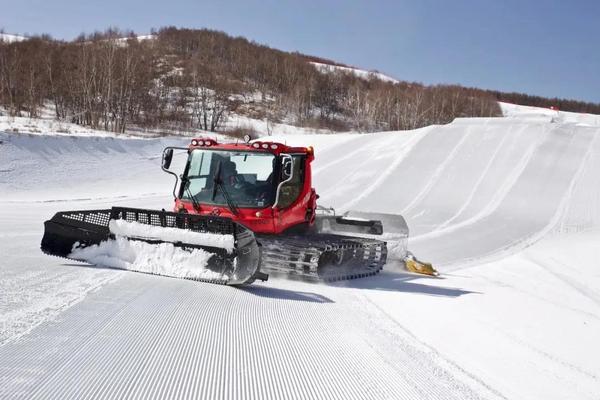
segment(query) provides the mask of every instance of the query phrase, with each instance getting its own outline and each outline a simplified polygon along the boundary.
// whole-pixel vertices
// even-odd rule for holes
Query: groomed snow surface
[[[0,133],[0,398],[17,398],[180,398],[499,399],[598,399],[600,385],[600,128],[593,116],[581,116],[503,105],[507,118],[458,120],[451,124],[395,133],[322,135],[294,134],[276,138],[291,144],[315,145],[314,173],[321,204],[338,208],[404,214],[411,230],[409,250],[439,267],[441,279],[411,275],[392,262],[377,277],[325,285],[274,279],[242,289],[104,268],[46,256],[38,250],[44,221],[60,210],[100,209],[115,205],[171,209],[172,178],[159,170],[160,154],[165,145],[185,145],[186,138],[144,139]],[[169,249],[159,250],[160,262],[139,262],[139,248],[127,261],[145,268],[181,268]]]

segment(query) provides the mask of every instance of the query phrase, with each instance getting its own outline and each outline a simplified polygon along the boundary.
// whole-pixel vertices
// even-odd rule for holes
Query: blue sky
[[[88,33],[112,26],[147,34],[151,28],[171,25],[194,28],[206,27],[245,37],[272,47],[325,57],[360,67],[379,70],[397,78],[429,84],[452,83],[478,87],[600,102],[600,0],[546,1],[488,0],[416,0],[378,1],[304,0],[300,1],[272,0],[199,1],[185,0],[105,0],[99,1],[77,0],[0,0],[0,27],[8,33],[48,33],[57,38],[72,39],[82,32]]]

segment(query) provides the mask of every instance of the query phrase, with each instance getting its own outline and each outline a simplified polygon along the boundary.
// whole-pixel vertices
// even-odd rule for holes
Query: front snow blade
[[[60,212],[44,223],[45,229],[41,244],[41,250],[48,254],[111,267],[168,276],[233,285],[250,284],[256,279],[266,280],[268,276],[260,271],[260,250],[252,231],[228,218],[161,211],[119,207],[110,209]]]

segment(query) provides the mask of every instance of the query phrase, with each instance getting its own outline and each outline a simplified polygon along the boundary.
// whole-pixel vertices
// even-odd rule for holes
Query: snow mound
[[[56,120],[52,114],[39,118],[18,117],[3,115],[0,108],[0,131],[15,133],[22,133],[34,135],[71,136],[113,137],[116,137],[115,133],[105,131],[97,130],[65,121]]]
[[[234,239],[232,235],[228,235],[200,232],[196,232],[184,229],[164,227],[160,227],[134,222],[130,222],[123,220],[111,220],[109,223],[109,228],[112,233],[118,236],[156,240],[160,240],[173,243],[178,242],[207,246],[225,249],[228,253],[232,253],[234,246]]]
[[[173,183],[172,178],[160,170],[160,160],[162,149],[167,146],[183,146],[189,143],[189,139],[175,138],[143,139],[57,135],[33,135],[0,131],[0,201],[18,201],[25,198],[35,202],[132,196],[159,194],[168,199]],[[171,201],[161,204],[161,208],[172,205]]]
[[[157,227],[136,222],[130,222],[122,220],[110,220],[109,225],[110,232],[116,236],[115,240],[105,241],[99,244],[82,248],[76,246],[68,257],[88,262],[92,264],[127,270],[183,278],[210,280],[227,280],[229,276],[207,269],[207,264],[213,254],[201,249],[183,249],[173,244],[178,242],[222,248],[231,253],[234,247],[234,241],[233,236],[189,231],[184,229]],[[151,244],[141,240],[129,240],[125,237],[155,240],[160,240],[164,243]]]
[[[0,33],[0,41],[2,41],[10,43],[24,41],[28,39],[27,37],[21,35],[17,35],[4,33]]]
[[[579,126],[583,126],[600,127],[600,115],[553,110],[548,108],[518,105],[509,103],[499,102],[503,115],[508,118],[525,120],[523,119],[544,119],[549,122],[575,124]]]
[[[99,244],[83,248],[75,248],[68,257],[88,262],[95,265],[180,278],[212,280],[228,280],[227,276],[210,270],[206,268],[208,261],[213,254],[200,249],[186,250],[176,247],[171,243],[150,244],[142,241],[128,240],[122,237],[117,237],[116,239],[103,242]]]

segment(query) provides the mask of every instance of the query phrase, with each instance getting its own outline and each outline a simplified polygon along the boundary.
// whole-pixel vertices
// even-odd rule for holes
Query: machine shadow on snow
[[[238,289],[260,297],[275,299],[298,301],[317,303],[334,303],[334,301],[325,296],[316,293],[290,290],[272,287],[260,286],[245,286]]]
[[[327,297],[313,292],[297,291],[287,289],[264,286],[252,286],[240,286],[235,289],[237,289],[253,295],[265,298],[306,302],[317,303],[334,303],[334,301]],[[112,270],[116,272],[133,272],[125,270],[100,265],[96,265],[84,263],[64,263],[60,265],[66,266]],[[143,274],[145,275],[158,277],[166,279],[178,279],[173,277],[153,275],[154,274]],[[205,283],[201,282],[185,281],[195,283],[200,285]]]
[[[419,276],[398,271],[390,272],[389,271],[364,279],[348,280],[328,283],[300,281],[305,283],[335,287],[396,292],[419,293],[433,296],[450,297],[458,297],[468,294],[482,294],[478,292],[456,288],[448,288],[428,285],[420,283],[410,282],[415,279],[429,279],[432,281],[438,281],[442,278],[430,278],[420,275]],[[311,292],[297,291],[273,287],[256,285],[258,286],[241,286],[236,289],[258,296],[266,298],[319,303],[334,303],[334,301],[325,296]],[[125,270],[102,266],[83,263],[65,263],[61,265],[68,266],[101,269],[106,269],[125,272]],[[287,279],[284,277],[277,277],[280,279]],[[171,279],[177,279],[175,278],[165,277]]]
[[[482,294],[479,292],[470,291],[457,288],[448,288],[412,282],[411,281],[415,279],[428,279],[434,282],[440,280],[440,278],[427,278],[421,275],[417,276],[412,274],[393,271],[395,272],[384,272],[376,276],[365,279],[343,281],[327,284],[330,286],[383,291],[417,293],[434,296],[449,297],[458,297],[468,294]]]

